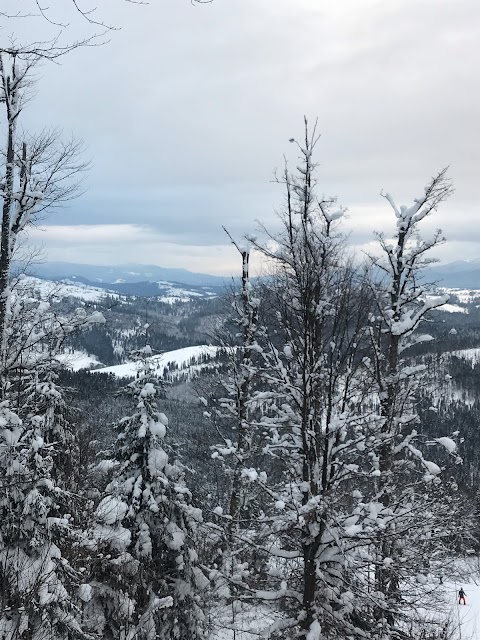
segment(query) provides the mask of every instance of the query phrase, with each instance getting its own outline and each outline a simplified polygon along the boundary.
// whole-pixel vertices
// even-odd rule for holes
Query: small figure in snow
[[[463,600],[463,604],[466,605],[466,601],[465,597],[466,595],[462,587],[459,591],[458,596],[459,594],[459,603],[457,604],[461,604]]]

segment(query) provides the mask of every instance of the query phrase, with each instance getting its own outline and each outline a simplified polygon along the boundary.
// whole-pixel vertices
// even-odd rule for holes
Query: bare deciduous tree
[[[59,130],[45,131],[36,136],[19,133],[19,118],[26,103],[33,83],[32,74],[42,57],[37,54],[26,55],[0,49],[0,101],[4,106],[6,137],[5,149],[1,152],[3,172],[0,182],[0,197],[3,203],[2,210],[0,256],[0,335],[2,372],[6,363],[6,328],[9,312],[11,267],[12,259],[20,238],[27,228],[41,218],[49,208],[61,205],[79,194],[82,173],[87,169],[88,163],[81,159],[83,143],[73,138],[65,142],[61,140]]]
[[[417,343],[434,338],[418,331],[430,311],[444,305],[449,295],[437,295],[425,279],[424,269],[434,261],[430,252],[445,240],[438,229],[427,239],[420,235],[421,224],[454,191],[444,169],[432,179],[411,206],[398,206],[390,194],[383,194],[394,212],[397,227],[391,239],[382,233],[377,235],[382,255],[370,258],[379,273],[372,287],[376,302],[376,309],[370,320],[371,356],[370,369],[379,400],[378,408],[381,424],[378,434],[377,477],[373,493],[390,522],[379,533],[372,547],[375,551],[374,589],[382,595],[375,612],[379,632],[393,638],[402,637],[402,621],[412,616],[412,595],[420,598],[423,591],[422,573],[444,571],[452,539],[469,541],[468,522],[454,519],[460,507],[458,498],[452,500],[449,483],[441,483],[441,467],[424,457],[423,440],[418,432],[419,417],[416,407],[418,393],[422,384],[433,382],[425,364],[410,359],[408,350]],[[446,442],[450,452],[455,456],[455,443],[447,437],[438,443]],[[428,561],[435,557],[436,565]]]

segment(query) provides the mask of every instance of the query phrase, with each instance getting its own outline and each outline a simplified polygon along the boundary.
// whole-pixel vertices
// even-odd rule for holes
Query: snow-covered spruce
[[[96,525],[91,532],[91,542],[97,553],[90,580],[91,596],[84,610],[84,623],[88,629],[106,639],[141,640],[194,640],[203,636],[202,592],[209,583],[198,567],[195,540],[197,527],[202,519],[201,511],[192,506],[190,493],[185,484],[180,464],[170,462],[164,447],[167,419],[157,408],[161,385],[150,368],[150,347],[144,347],[139,355],[139,369],[137,379],[124,389],[132,403],[133,413],[116,424],[118,432],[114,457],[117,464],[112,478],[96,510]]]
[[[0,406],[0,578],[0,639],[5,640],[17,640],[26,637],[36,640],[69,640],[91,637],[81,630],[78,589],[82,582],[81,574],[70,565],[61,549],[73,547],[78,540],[65,507],[69,497],[55,483],[52,471],[55,464],[54,444],[47,444],[44,437],[44,420],[42,415],[32,414],[24,424],[4,401]]]
[[[72,423],[72,411],[68,406],[64,398],[63,391],[58,384],[58,373],[61,365],[53,358],[50,362],[42,361],[27,378],[23,390],[23,404],[20,411],[30,420],[35,420],[38,429],[46,445],[51,447],[55,457],[54,464],[51,470],[51,474],[57,485],[63,489],[72,491],[78,489],[79,459],[78,445]]]

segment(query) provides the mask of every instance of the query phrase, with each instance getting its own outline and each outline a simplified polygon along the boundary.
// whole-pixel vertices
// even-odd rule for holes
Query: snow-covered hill
[[[41,299],[47,299],[53,297],[59,298],[72,297],[88,302],[98,302],[108,295],[118,298],[118,294],[99,288],[87,285],[80,282],[57,282],[38,278],[30,276],[25,276],[20,281],[19,286],[25,289],[31,289],[35,291]]]
[[[153,363],[156,370],[162,373],[165,368],[169,368],[176,372],[188,372],[193,374],[208,365],[208,360],[212,359],[217,355],[219,348],[214,346],[206,345],[200,345],[183,348],[157,355],[152,356],[149,360]],[[116,377],[123,378],[135,377],[138,370],[138,364],[134,362],[129,362],[124,364],[94,370],[94,373],[106,373],[115,375]],[[206,360],[206,362],[201,362],[201,360]]]
[[[443,287],[437,290],[441,294],[447,293],[450,297],[450,300],[445,304],[438,308],[438,311],[452,313],[457,313],[468,314],[469,310],[468,305],[478,305],[480,302],[480,289],[460,289]]]
[[[101,364],[95,356],[87,354],[86,352],[77,350],[68,350],[63,353],[58,355],[56,359],[64,365],[68,369],[72,371],[78,371],[82,369],[90,369]]]
[[[429,278],[447,287],[466,288],[471,288],[476,289],[480,288],[480,261],[457,261],[452,263],[430,267],[428,275]]]
[[[449,588],[448,592],[450,596],[450,619],[453,627],[456,640],[480,640],[480,584],[476,584],[470,576],[463,583],[454,582],[447,585]],[[463,588],[466,594],[466,605],[458,605],[458,592],[460,588]]]
[[[44,299],[54,296],[59,298],[72,297],[88,302],[99,302],[107,296],[118,299],[125,296],[140,297],[151,297],[163,302],[170,304],[177,302],[187,302],[198,299],[212,299],[223,293],[218,288],[207,286],[184,285],[166,281],[130,283],[120,281],[110,284],[103,283],[101,287],[74,277],[58,281],[43,279],[31,276],[26,276],[20,279],[22,287],[31,288],[38,292],[40,297]]]
[[[201,287],[200,290],[164,281],[157,282],[160,296],[157,294],[159,301],[171,304],[175,302],[187,302],[196,298],[212,298],[218,295],[215,291],[208,287]]]
[[[461,304],[469,304],[473,303],[480,302],[480,289],[471,289],[449,288],[443,288],[440,290],[447,293],[451,296],[455,296],[459,300]],[[480,281],[478,286],[480,287]]]

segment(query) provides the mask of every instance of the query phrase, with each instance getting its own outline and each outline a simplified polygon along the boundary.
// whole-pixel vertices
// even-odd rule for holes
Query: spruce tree
[[[0,598],[0,639],[7,640],[28,638],[32,640],[67,640],[89,637],[80,628],[79,596],[82,591],[82,575],[71,566],[61,550],[78,542],[67,508],[68,494],[55,483],[54,472],[56,461],[55,444],[46,442],[44,435],[44,416],[32,413],[24,424],[4,401],[0,409],[0,480],[2,487],[0,503],[0,582],[2,586]]]
[[[99,554],[92,576],[93,597],[86,607],[85,618],[87,626],[107,639],[170,640],[194,640],[202,637],[203,619],[200,593],[207,581],[198,567],[195,546],[196,530],[202,519],[201,511],[192,506],[190,491],[186,488],[181,465],[169,461],[164,442],[168,420],[159,410],[158,401],[163,388],[152,371],[150,346],[138,352],[139,367],[136,379],[125,388],[124,392],[131,401],[133,413],[120,420],[116,427],[118,433],[114,454],[110,462],[115,472],[96,511],[97,524],[92,532]]]

